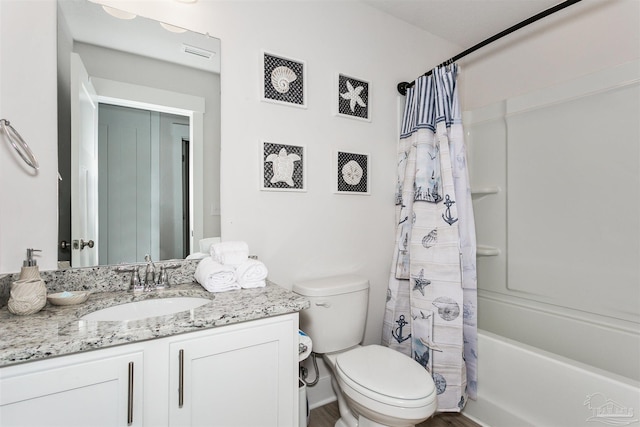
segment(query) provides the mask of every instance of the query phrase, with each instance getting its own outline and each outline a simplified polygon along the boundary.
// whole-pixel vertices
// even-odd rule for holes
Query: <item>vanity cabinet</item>
[[[0,427],[22,426],[159,426],[296,427],[298,419],[298,313],[292,313],[114,347],[0,368]]]
[[[106,350],[24,364],[3,368],[0,372],[0,425],[4,427],[19,426],[76,426],[80,427],[93,426],[143,426],[142,404],[143,396],[143,351],[118,351]]]
[[[197,338],[191,338],[187,335],[181,340],[171,342],[169,350],[170,380],[169,415],[169,426],[247,426],[276,427],[297,425],[296,410],[291,406],[297,396],[297,341],[297,327],[288,322],[272,321],[259,324],[250,328],[240,326],[227,331],[225,327]]]

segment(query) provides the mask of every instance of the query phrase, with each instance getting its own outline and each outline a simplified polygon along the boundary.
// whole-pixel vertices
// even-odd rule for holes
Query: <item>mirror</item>
[[[58,132],[59,194],[59,262],[62,267],[68,262],[75,267],[144,261],[144,254],[151,254],[153,260],[174,259],[198,252],[200,239],[220,236],[219,170],[220,138],[220,40],[137,16],[113,17],[109,12],[119,12],[85,0],[58,0]]]

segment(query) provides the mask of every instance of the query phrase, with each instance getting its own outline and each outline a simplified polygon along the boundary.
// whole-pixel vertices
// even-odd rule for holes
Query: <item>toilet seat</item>
[[[421,365],[404,355],[392,349],[377,345],[370,345],[359,347],[337,355],[336,360],[336,373],[344,383],[359,394],[383,404],[403,408],[418,408],[432,405],[436,398],[436,389],[430,374]]]

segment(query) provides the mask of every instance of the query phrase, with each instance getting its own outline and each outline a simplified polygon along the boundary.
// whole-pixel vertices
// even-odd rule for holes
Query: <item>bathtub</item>
[[[527,427],[620,426],[625,425],[640,426],[640,383],[618,375],[605,371],[481,330],[479,336],[478,401],[469,400],[463,412],[467,416],[483,426],[500,427]],[[616,351],[612,349],[601,348],[594,342],[593,351]]]
[[[469,400],[462,413],[482,426],[493,427],[568,427],[581,426],[598,427],[630,425],[640,427],[640,384],[627,378],[502,337],[480,329],[478,335],[479,346],[478,401]],[[313,409],[336,400],[330,381],[329,373],[322,360],[318,358],[321,373],[319,382],[315,387],[307,388],[310,408]],[[611,351],[599,347],[594,341],[594,351]],[[315,376],[312,371],[310,380]]]

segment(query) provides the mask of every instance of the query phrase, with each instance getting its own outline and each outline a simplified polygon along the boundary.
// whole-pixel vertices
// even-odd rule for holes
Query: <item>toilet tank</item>
[[[296,293],[307,297],[310,301],[310,307],[300,312],[300,329],[311,337],[314,353],[330,353],[343,350],[359,344],[363,338],[367,314],[369,282],[366,278],[356,275],[343,275],[296,282],[291,289]]]

